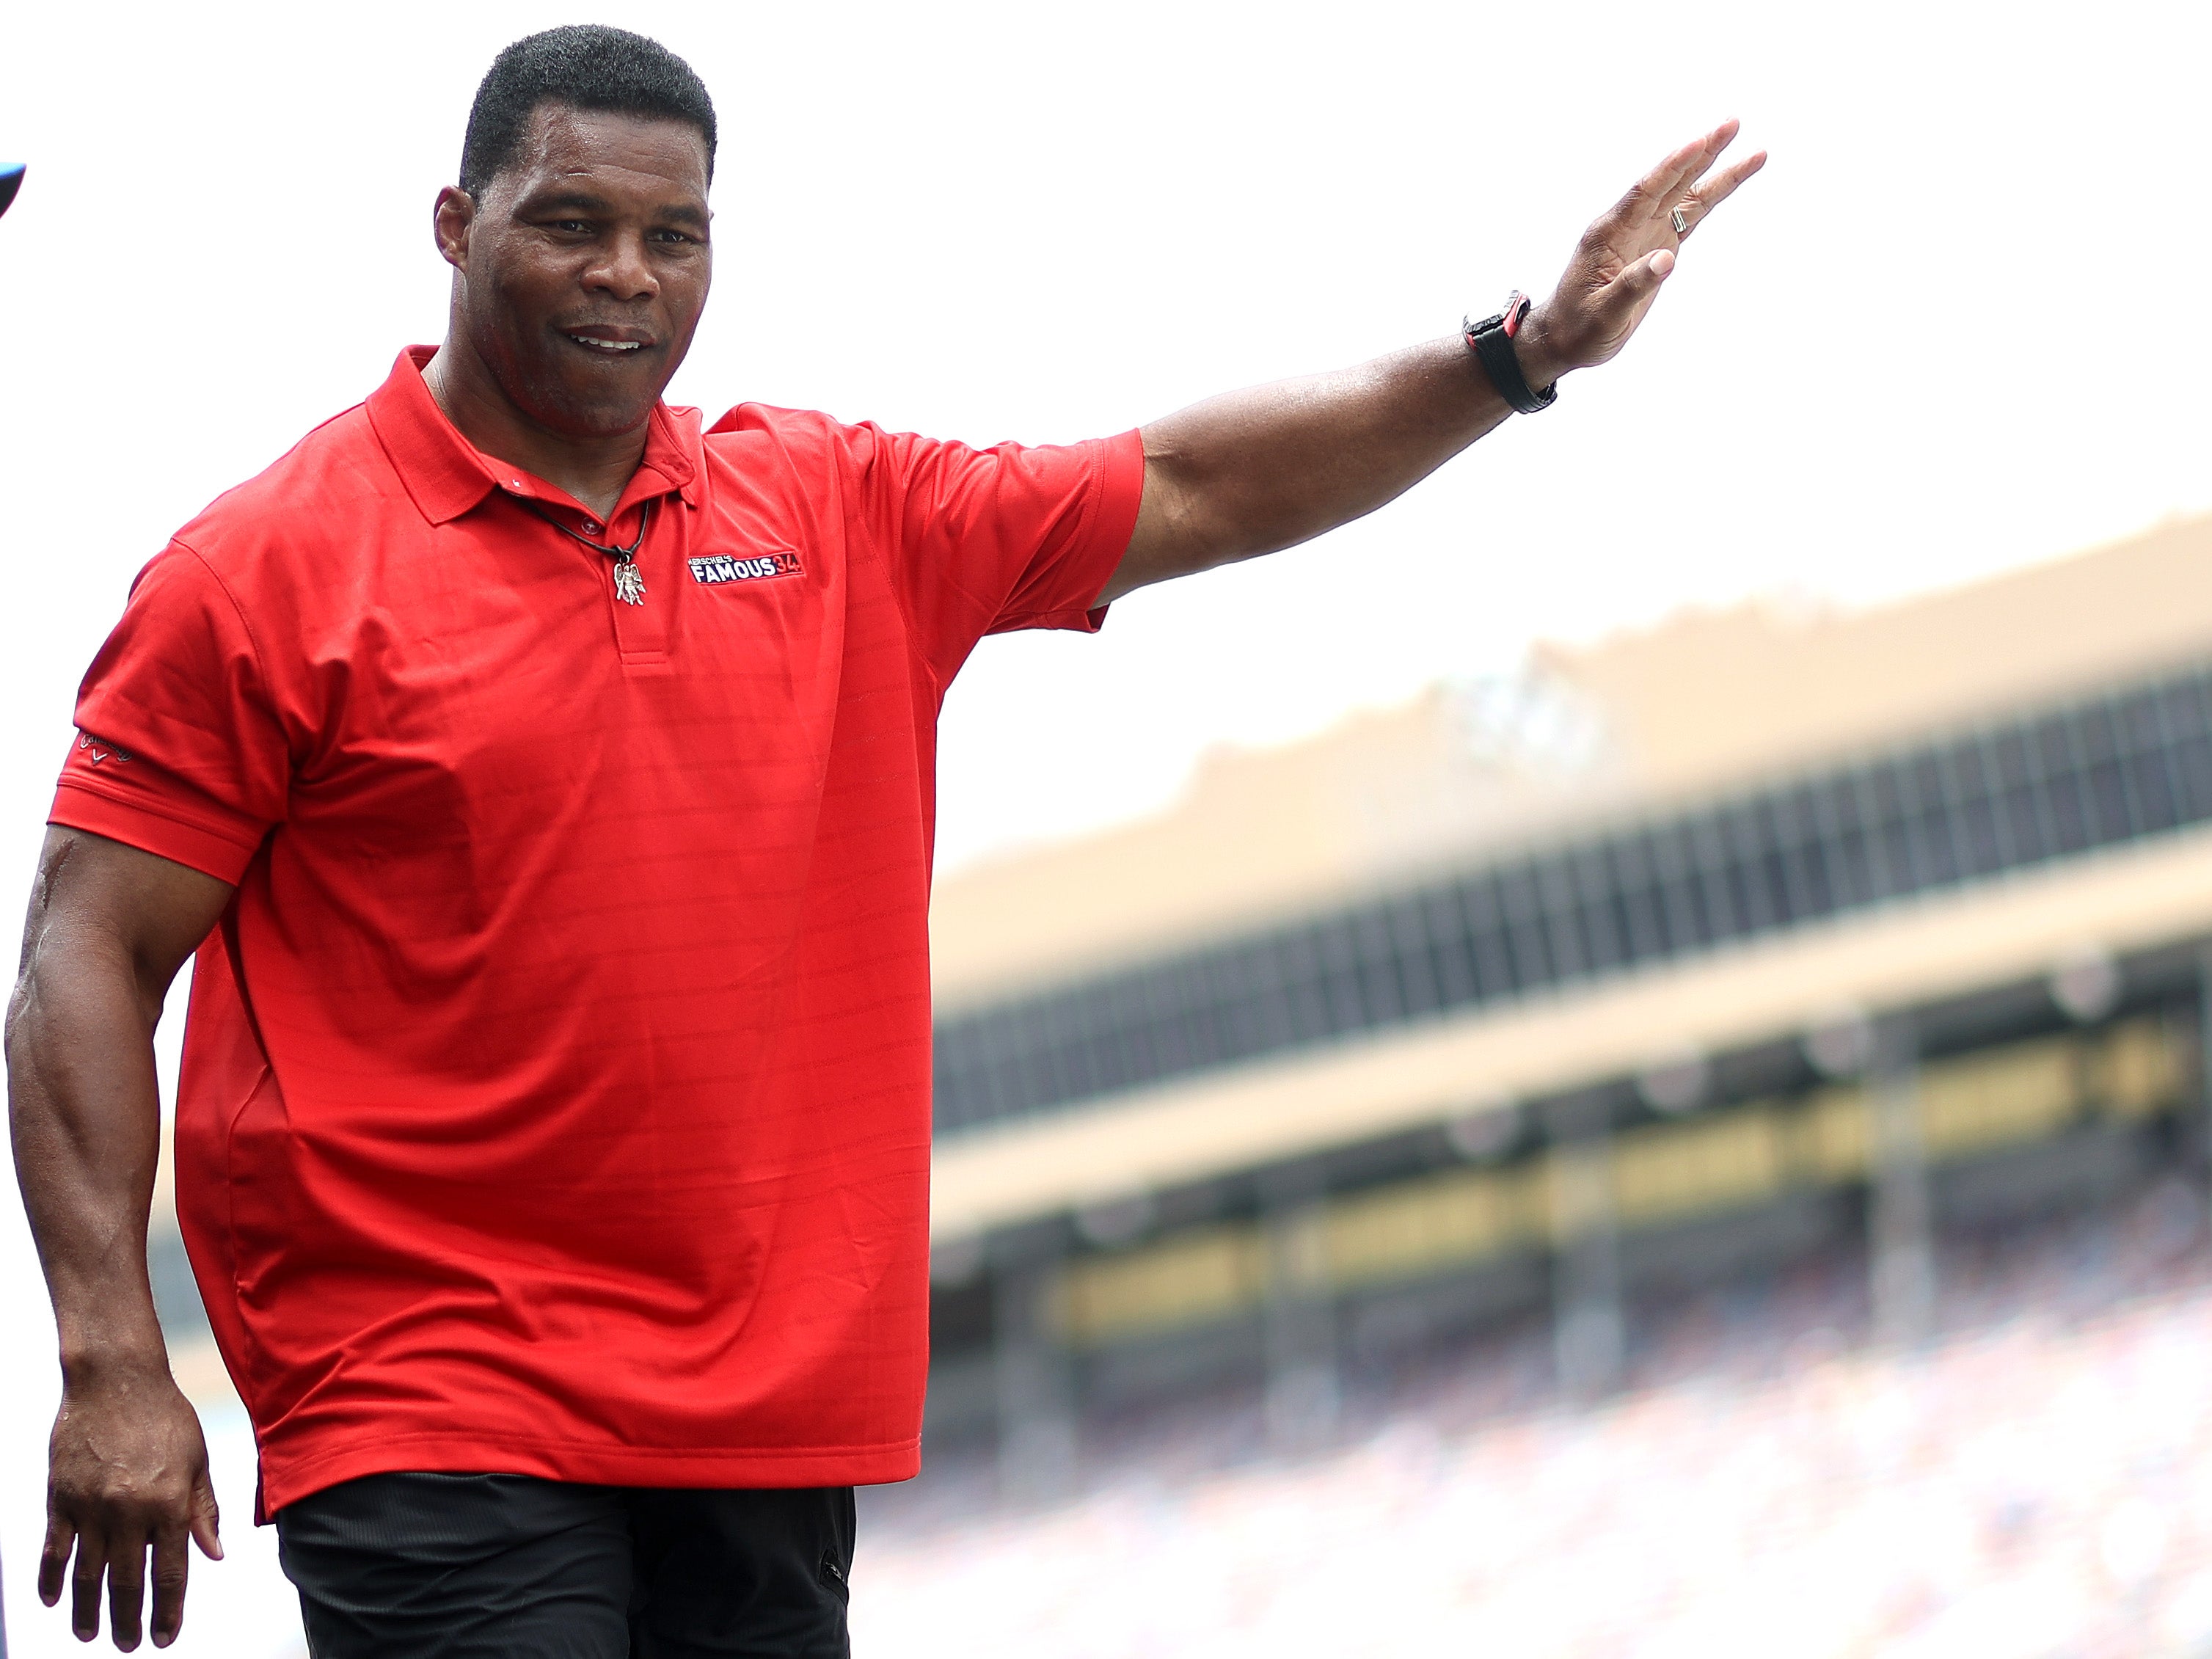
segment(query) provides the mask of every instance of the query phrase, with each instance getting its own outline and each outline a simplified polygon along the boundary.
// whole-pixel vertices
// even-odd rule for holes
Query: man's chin
[[[534,422],[564,437],[582,440],[615,437],[633,432],[645,423],[659,398],[665,382],[617,387],[574,385],[564,378],[531,386],[526,398],[515,399]]]

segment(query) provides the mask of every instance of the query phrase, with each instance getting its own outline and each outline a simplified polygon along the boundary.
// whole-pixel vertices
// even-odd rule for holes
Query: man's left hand
[[[1603,363],[1618,354],[1636,331],[1674,263],[1680,246],[1735,189],[1764,166],[1767,154],[1761,150],[1717,172],[1711,171],[1739,131],[1733,118],[1665,158],[1586,231],[1552,296],[1533,309],[1515,344],[1529,385],[1547,386],[1565,373]]]

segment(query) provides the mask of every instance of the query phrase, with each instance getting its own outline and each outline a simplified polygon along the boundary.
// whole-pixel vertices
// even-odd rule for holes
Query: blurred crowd
[[[1015,1510],[994,1502],[982,1453],[942,1455],[915,1486],[872,1494],[855,1576],[855,1650],[884,1658],[1202,1654],[1218,1659],[1459,1651],[1541,1659],[1707,1659],[1787,1654],[1796,1659],[2191,1659],[2212,1655],[2212,1255],[2202,1189],[2172,1179],[2106,1211],[1946,1243],[1942,1334],[1921,1352],[1882,1352],[1865,1340],[1863,1263],[1844,1255],[1803,1264],[1783,1278],[1643,1312],[1630,1388],[1602,1405],[1571,1406],[1549,1389],[1545,1334],[1533,1327],[1431,1352],[1414,1368],[1356,1380],[1341,1431],[1330,1445],[1295,1457],[1265,1453],[1249,1402],[1227,1398],[1115,1425],[1089,1443],[1085,1484],[1059,1505]]]

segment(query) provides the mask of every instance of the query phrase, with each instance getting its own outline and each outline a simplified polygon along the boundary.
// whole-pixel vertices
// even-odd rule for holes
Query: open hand
[[[173,1641],[181,1626],[191,1540],[210,1559],[221,1559],[216,1510],[200,1424],[164,1366],[67,1389],[53,1432],[50,1453],[49,1528],[37,1579],[41,1599],[51,1607],[60,1599],[66,1574],[72,1591],[72,1630],[82,1641],[97,1637],[104,1577],[115,1645],[128,1652],[141,1641],[149,1547],[153,1558],[152,1636],[156,1647]],[[68,1571],[74,1545],[75,1572]]]
[[[1723,201],[1765,163],[1766,152],[1759,151],[1717,172],[1711,171],[1739,131],[1733,118],[1668,156],[1586,231],[1551,298],[1532,310],[1516,344],[1528,382],[1540,387],[1573,369],[1601,364],[1617,354],[1637,329],[1673,266],[1681,244]]]

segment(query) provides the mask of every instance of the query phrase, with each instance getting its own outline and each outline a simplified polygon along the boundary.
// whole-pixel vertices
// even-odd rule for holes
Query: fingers
[[[1637,205],[1647,215],[1662,212],[1696,182],[1735,137],[1741,124],[1732,118],[1703,137],[1679,148],[1640,179],[1624,199],[1621,206]]]
[[[1711,179],[1701,181],[1695,186],[1690,215],[1692,228],[1747,179],[1760,170],[1767,160],[1767,152],[1760,151],[1738,162]]]
[[[1677,149],[1639,179],[1629,192],[1628,200],[1647,204],[1662,202],[1669,198],[1683,181],[1696,175],[1691,168],[1703,158],[1705,147],[1710,141],[1710,135]]]
[[[1598,297],[1591,320],[1596,343],[1593,353],[1581,360],[1584,364],[1605,362],[1619,353],[1638,327],[1676,261],[1673,251],[1662,248],[1652,252],[1629,264],[1607,284]]]
[[[189,1573],[190,1533],[184,1528],[165,1528],[155,1541],[153,1573],[154,1594],[151,1623],[152,1641],[157,1648],[170,1645],[180,1631]]]
[[[1632,306],[1647,301],[1674,267],[1676,257],[1669,250],[1660,249],[1627,266],[1617,280],[1616,285],[1622,296]]]
[[[72,1632],[82,1641],[90,1642],[98,1637],[102,1576],[107,1565],[104,1541],[91,1534],[80,1534],[77,1540],[76,1565],[72,1578]]]
[[[143,1537],[133,1544],[81,1531],[58,1514],[51,1518],[38,1569],[38,1594],[46,1606],[57,1605],[67,1578],[72,1593],[71,1629],[80,1640],[93,1641],[99,1632],[103,1577],[106,1584],[113,1641],[123,1650],[133,1650],[142,1640],[147,1545]],[[191,1540],[212,1559],[222,1559],[217,1506],[204,1477],[196,1488],[191,1516],[161,1529],[154,1539],[152,1637],[156,1646],[167,1646],[180,1632]],[[70,1571],[73,1545],[76,1561],[73,1575]]]
[[[189,1524],[190,1534],[198,1543],[204,1554],[210,1560],[222,1560],[224,1554],[219,1534],[219,1509],[215,1495],[204,1470],[197,1486]]]
[[[143,1539],[133,1534],[111,1544],[107,1572],[111,1630],[115,1646],[125,1652],[135,1650],[142,1638],[146,1546]],[[96,1626],[97,1610],[95,1586],[94,1615]]]
[[[1677,194],[1686,192],[1692,188],[1734,140],[1740,131],[1740,121],[1731,117],[1708,134],[1698,147],[1696,155],[1676,185]]]
[[[76,1533],[74,1527],[59,1515],[52,1515],[38,1571],[38,1592],[43,1603],[50,1607],[57,1604],[60,1596]]]

